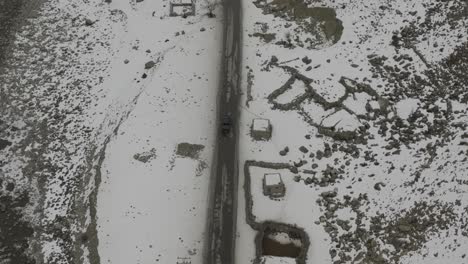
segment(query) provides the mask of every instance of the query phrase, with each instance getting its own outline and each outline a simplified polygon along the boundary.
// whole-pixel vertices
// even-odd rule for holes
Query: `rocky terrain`
[[[305,228],[311,241],[306,263],[439,263],[448,259],[452,263],[465,263],[468,240],[466,229],[468,178],[468,149],[466,139],[468,135],[467,62],[467,36],[466,29],[468,5],[465,1],[424,1],[416,3],[394,1],[355,2],[341,1],[275,1],[250,4],[246,2],[246,8],[259,8],[246,11],[247,47],[244,52],[246,99],[243,142],[250,142],[251,146],[244,145],[241,155],[246,161],[288,163],[295,167],[293,176],[285,176],[286,186],[304,194],[287,194],[277,205],[279,210],[287,210],[291,216],[274,215],[272,220]],[[256,142],[249,138],[248,125],[257,116],[270,119],[274,133],[270,142]],[[315,36],[317,45],[306,45],[297,36],[309,35],[309,30],[301,26],[305,23],[321,25],[312,32],[324,32]],[[251,237],[242,231],[239,247]],[[310,217],[309,224],[294,214],[302,212],[303,217]],[[253,211],[263,220],[262,210],[254,207]],[[308,192],[291,183],[308,185]],[[276,39],[282,34],[292,37],[283,41]],[[262,204],[276,207],[268,202],[256,201]],[[323,20],[324,15],[337,20]],[[304,18],[303,10],[307,10],[308,17]],[[327,28],[336,34],[327,34]]]
[[[237,251],[237,262],[291,263],[262,253],[262,234],[279,226],[279,230],[294,234],[302,240],[298,263],[409,263],[468,263],[468,112],[468,3],[462,0],[414,1],[393,0],[361,1],[339,0],[243,0],[242,100],[239,146],[239,168],[253,167],[255,174],[240,169]],[[110,261],[163,262],[202,261],[203,233],[205,222],[210,154],[214,148],[216,80],[220,38],[219,15],[214,4],[197,2],[198,15],[169,17],[169,1],[75,1],[0,1],[0,220],[0,263],[96,263]],[[264,171],[281,171],[286,187],[286,196],[275,200],[263,197],[260,177]],[[274,133],[269,141],[256,141],[250,135],[251,120],[258,117],[270,119]],[[166,236],[177,242],[167,244]]]
[[[204,242],[202,237],[206,223],[209,171],[214,136],[215,101],[221,38],[217,28],[220,24],[218,3],[198,2],[195,15],[180,14],[170,15],[169,1],[61,1],[8,1],[0,1],[0,219],[0,263],[96,263],[148,259],[175,263],[179,258],[201,260]],[[141,236],[152,239],[144,252],[135,245],[142,242]],[[165,243],[169,236],[174,236],[177,245]],[[139,217],[152,217],[142,225]],[[149,199],[134,201],[145,194]],[[205,119],[194,124],[202,115]],[[160,230],[168,232],[163,237]],[[165,216],[159,213],[169,211]],[[135,175],[141,178],[128,178]]]
[[[98,88],[105,78],[112,52],[110,41],[113,37],[113,26],[119,27],[120,15],[109,11],[105,2],[92,1],[84,5],[78,1],[63,1],[31,2],[17,1],[15,13],[10,13],[13,19],[2,44],[2,57],[0,73],[0,179],[2,223],[0,258],[2,263],[76,263],[86,258],[97,259],[96,244],[95,207],[96,194],[94,187],[103,150],[109,136],[117,125],[120,117],[118,112],[115,118],[106,115],[104,111],[97,110],[97,106],[104,107],[103,90]],[[3,1],[4,7],[13,8],[12,3]],[[104,118],[112,125],[105,126]]]

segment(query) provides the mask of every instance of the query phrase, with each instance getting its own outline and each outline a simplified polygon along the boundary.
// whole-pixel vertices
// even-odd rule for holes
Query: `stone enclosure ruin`
[[[181,2],[183,1],[177,2],[173,2],[175,1],[170,2],[170,7],[169,16],[175,17],[176,16],[180,16],[185,17],[190,16],[194,16],[196,11],[195,6],[195,2],[196,1],[192,0],[189,2]]]
[[[249,160],[244,163],[244,177],[245,175],[244,191],[246,204],[245,208],[246,212],[246,221],[251,228],[257,231],[255,239],[256,253],[256,257],[253,263],[258,264],[262,263],[263,257],[267,256],[286,257],[295,259],[297,264],[305,264],[307,257],[307,253],[310,245],[310,241],[308,236],[304,229],[292,224],[281,223],[272,221],[257,222],[257,218],[253,212],[253,200],[251,186],[251,178],[250,167],[257,167],[277,170],[286,169],[294,172],[294,166],[284,163],[273,163]]]
[[[295,69],[291,67],[271,64],[289,73],[291,76],[283,85],[269,94],[267,98],[273,109],[284,111],[296,111],[308,124],[317,128],[319,133],[332,138],[336,140],[362,142],[367,128],[365,123],[373,120],[395,118],[394,110],[391,106],[388,100],[380,96],[373,88],[366,84],[360,83],[342,76],[338,83],[344,88],[344,93],[336,101],[330,101],[323,97],[313,86],[314,80],[307,77],[301,74]],[[282,96],[293,89],[299,89],[303,89],[294,96],[286,101],[281,99]],[[356,101],[357,95],[361,95],[366,101],[360,102]],[[354,107],[357,103],[362,108],[359,112]],[[323,112],[322,116],[317,112]]]

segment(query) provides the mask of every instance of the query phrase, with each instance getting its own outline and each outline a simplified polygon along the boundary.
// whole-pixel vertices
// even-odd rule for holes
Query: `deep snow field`
[[[291,258],[262,256],[262,244],[255,238],[264,221],[290,225],[306,232],[310,241],[304,263],[467,263],[468,241],[467,225],[468,203],[468,112],[468,62],[467,3],[462,1],[349,1],[345,0],[296,2],[287,0],[263,1],[243,1],[244,40],[243,59],[243,102],[240,127],[240,168],[245,167],[240,175],[238,213],[237,263],[249,263],[254,260],[266,263],[290,263]],[[280,172],[287,191],[283,198],[271,199],[262,193],[263,174]],[[268,118],[272,125],[272,138],[268,141],[254,141],[249,134],[253,118]],[[271,164],[266,166],[246,165],[245,161]]]

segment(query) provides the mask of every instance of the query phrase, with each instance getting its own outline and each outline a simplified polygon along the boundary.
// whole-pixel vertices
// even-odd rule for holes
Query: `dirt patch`
[[[194,159],[199,159],[200,152],[204,150],[205,146],[199,144],[181,143],[177,146],[176,154],[183,157],[186,157]]]
[[[288,257],[296,259],[296,263],[301,264],[305,262],[310,243],[308,236],[303,229],[296,226],[287,224],[270,221],[262,222],[255,239],[257,256],[256,263],[260,263],[261,257],[264,256]],[[282,234],[286,236],[287,239],[278,237],[277,234]]]
[[[254,33],[253,36],[261,38],[264,42],[269,43],[274,40],[275,40],[276,36],[276,34],[274,33]]]
[[[156,150],[157,149],[153,148],[151,150],[140,153],[134,154],[133,158],[141,162],[146,163],[155,158],[156,156]]]
[[[268,3],[264,0],[260,0],[253,2],[257,7],[262,9],[264,14],[270,14],[288,21],[284,26],[288,30],[284,40],[279,40],[276,44],[291,48],[296,45],[302,47],[313,49],[320,48],[333,45],[340,40],[343,30],[342,22],[336,17],[336,13],[334,9],[325,7],[309,7],[304,1],[298,0],[278,0]]]
[[[297,245],[290,241],[280,241],[274,238],[275,233],[271,233],[272,229],[269,233],[265,233],[262,242],[262,254],[265,255],[283,257],[298,258],[301,252],[301,246]],[[282,233],[288,236],[288,240],[290,240],[289,235],[285,233]]]
[[[262,243],[262,247],[263,255],[268,255],[272,256],[285,257],[295,258],[299,255],[300,251],[300,248],[295,246],[294,244],[283,244],[275,240],[268,237],[264,237]]]
[[[312,28],[307,28],[312,26],[312,23],[308,23],[303,20],[312,19],[324,24],[321,27],[324,31],[327,38],[332,40],[335,44],[341,36],[343,29],[342,22],[336,18],[336,14],[335,10],[331,8],[321,7],[308,7],[303,1],[297,0],[276,0],[271,3],[273,7],[272,9],[279,12],[283,11],[291,18],[299,22],[305,23],[305,25],[308,31],[312,31]]]

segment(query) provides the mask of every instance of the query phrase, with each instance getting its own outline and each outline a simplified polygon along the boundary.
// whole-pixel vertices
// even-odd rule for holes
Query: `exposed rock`
[[[299,150],[303,153],[308,153],[309,151],[305,146],[301,146],[300,148],[299,146]]]
[[[9,140],[0,139],[0,150],[2,150],[11,145],[12,145],[12,142],[8,141]]]
[[[278,58],[276,56],[272,56],[270,61],[273,65],[274,64],[278,62]]]
[[[85,25],[88,26],[92,26],[95,22],[92,20],[88,18],[86,18],[85,21]]]
[[[380,191],[382,188],[383,187],[387,186],[383,183],[381,182],[379,182],[375,184],[374,187],[375,190]]]
[[[290,167],[289,169],[292,173],[297,174],[299,172],[297,167]]]
[[[303,160],[298,161],[300,162],[295,162],[293,163],[295,167],[301,167],[307,163],[307,161]]]
[[[157,149],[153,148],[149,151],[143,152],[142,153],[138,153],[133,156],[134,159],[144,163],[146,163],[152,159],[154,159],[156,156],[156,150]]]
[[[337,189],[336,189],[332,191],[321,192],[323,193],[319,194],[324,198],[333,198],[337,196]]]
[[[150,69],[152,68],[157,64],[153,61],[147,61],[149,62],[145,63],[145,69]]]
[[[287,154],[289,151],[289,147],[286,146],[286,147],[278,153],[282,156],[288,155]]]

